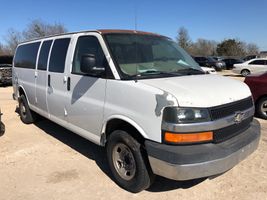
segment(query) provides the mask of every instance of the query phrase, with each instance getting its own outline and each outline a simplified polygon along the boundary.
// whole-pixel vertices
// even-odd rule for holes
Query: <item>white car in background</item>
[[[253,74],[262,72],[266,72],[267,70],[267,58],[255,58],[257,59],[252,59],[243,63],[238,64],[234,64],[234,67],[232,71],[235,73],[240,74],[243,76],[248,76],[246,75]]]
[[[213,68],[205,67],[201,67],[202,70],[207,74],[217,74],[216,70]]]

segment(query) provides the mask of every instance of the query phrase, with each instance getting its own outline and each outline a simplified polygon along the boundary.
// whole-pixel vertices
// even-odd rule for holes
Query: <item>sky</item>
[[[17,0],[0,0],[1,9],[0,16],[0,43],[5,43],[5,38],[10,28],[20,31],[24,30],[32,20],[38,19],[48,23],[60,23],[64,25],[69,32],[85,30],[106,29],[135,29],[135,23],[138,30],[153,32],[168,36],[174,39],[177,35],[177,30],[182,26],[186,28],[192,41],[196,41],[199,38],[218,41],[219,42],[225,39],[234,38],[239,39],[248,43],[254,43],[258,45],[261,50],[267,50],[267,0],[206,0],[102,0],[47,0],[43,1]]]

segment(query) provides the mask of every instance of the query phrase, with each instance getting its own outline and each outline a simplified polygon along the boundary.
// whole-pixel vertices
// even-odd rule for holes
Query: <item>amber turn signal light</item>
[[[191,133],[177,133],[165,132],[164,136],[164,140],[167,142],[174,143],[190,143],[203,142],[212,141],[213,139],[213,132],[209,131],[211,132],[207,132]]]

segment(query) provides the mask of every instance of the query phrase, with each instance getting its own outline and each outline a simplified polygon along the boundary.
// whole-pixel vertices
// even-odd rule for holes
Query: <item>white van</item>
[[[26,124],[34,122],[37,113],[97,144],[106,147],[109,165],[116,183],[130,192],[138,192],[149,187],[153,180],[154,174],[176,180],[186,180],[210,176],[222,173],[230,169],[253,152],[258,146],[260,135],[260,124],[253,119],[254,111],[254,106],[250,91],[244,83],[221,76],[215,75],[206,75],[192,58],[172,40],[164,36],[145,32],[120,30],[98,30],[57,35],[23,43],[17,47],[13,65],[13,76],[14,98],[18,100],[21,120]]]

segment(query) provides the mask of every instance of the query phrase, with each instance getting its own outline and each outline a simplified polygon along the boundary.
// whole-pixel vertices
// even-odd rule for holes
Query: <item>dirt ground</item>
[[[149,189],[137,194],[133,194],[126,191],[117,186],[113,181],[110,172],[108,168],[104,149],[47,120],[43,120],[31,125],[26,125],[21,122],[17,113],[15,112],[17,103],[12,100],[12,87],[1,88],[0,89],[0,106],[4,114],[3,121],[6,127],[6,131],[4,135],[0,137],[0,200],[37,200],[68,199],[72,200],[77,199],[148,199],[184,199],[189,200],[194,199],[203,200],[215,199],[258,200],[267,200],[267,121],[260,120],[262,128],[262,134],[259,148],[252,155],[229,171],[219,176],[208,179],[201,179],[183,182],[173,181],[158,177],[155,182]]]

